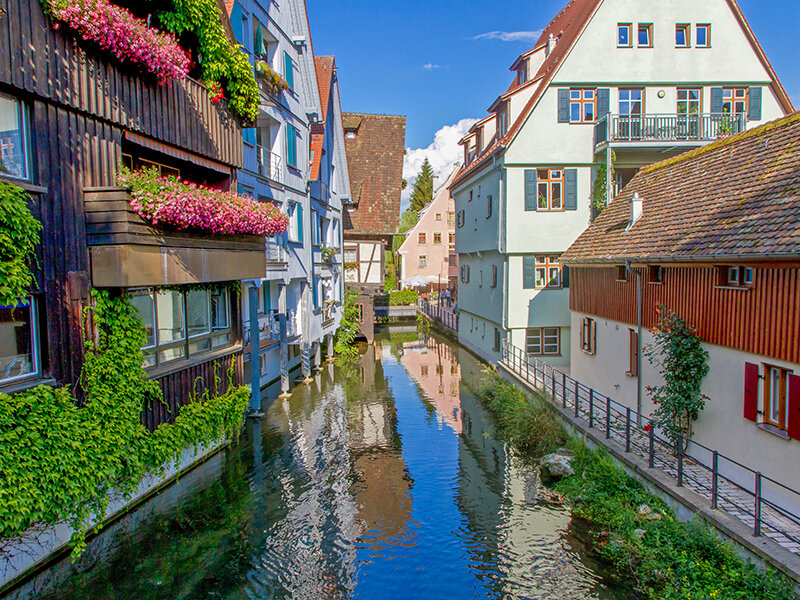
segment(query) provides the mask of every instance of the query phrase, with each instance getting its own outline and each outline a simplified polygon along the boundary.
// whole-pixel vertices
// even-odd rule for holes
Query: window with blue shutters
[[[577,210],[577,169],[564,169],[564,177],[565,195],[564,206],[565,210]]]
[[[535,268],[536,270],[535,256],[523,256],[523,289],[535,289],[536,285],[536,277]]]
[[[558,123],[570,123],[570,89],[558,89]]]
[[[751,120],[761,120],[762,116],[762,87],[749,87],[749,97],[748,118]]]
[[[285,52],[284,55],[284,77],[290,89],[294,90],[294,66],[293,61],[290,55]]]
[[[297,226],[297,232],[298,234],[297,241],[303,243],[303,215],[302,204],[296,204]]]
[[[537,173],[536,169],[526,169],[524,172],[524,177],[525,211],[533,211],[537,210]]]
[[[292,125],[286,124],[286,131],[287,153],[286,161],[287,159],[287,165],[293,168],[297,169],[297,138],[298,132]]]

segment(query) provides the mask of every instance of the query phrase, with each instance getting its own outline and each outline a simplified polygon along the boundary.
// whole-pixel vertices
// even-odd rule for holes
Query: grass
[[[590,449],[580,440],[573,437],[566,442],[574,454],[572,465],[576,474],[561,480],[553,487],[571,502],[574,515],[590,523],[596,552],[609,564],[620,581],[629,583],[643,598],[665,600],[797,600],[792,583],[787,577],[771,569],[761,570],[738,556],[731,545],[719,539],[707,523],[698,518],[688,522],[678,521],[672,510],[617,464],[608,452],[602,449]],[[540,396],[529,402],[521,390],[504,380],[494,371],[488,371],[487,381],[480,394],[508,440],[523,456],[531,460],[558,447],[567,437],[555,411],[548,401]],[[642,504],[661,515],[661,519],[649,519],[638,511]],[[644,530],[643,536],[637,536],[637,530]]]

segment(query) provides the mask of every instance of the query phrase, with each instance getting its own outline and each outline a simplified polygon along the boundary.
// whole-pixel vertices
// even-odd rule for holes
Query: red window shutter
[[[788,420],[787,427],[789,436],[793,439],[800,440],[800,376],[792,374],[788,374],[787,380],[788,390]]]
[[[754,422],[757,422],[758,396],[759,368],[757,364],[749,363],[746,362],[744,368],[744,408],[743,417]]]

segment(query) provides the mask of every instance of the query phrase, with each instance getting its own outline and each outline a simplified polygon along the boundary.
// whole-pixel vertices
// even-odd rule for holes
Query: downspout
[[[506,242],[505,219],[505,196],[504,173],[503,167],[498,167],[497,162],[497,155],[495,152],[492,156],[493,161],[492,168],[499,172],[498,195],[498,232],[497,236],[498,244],[498,251],[504,259],[503,272],[503,296],[501,326],[507,330],[509,271],[507,264],[507,259],[505,256]],[[498,150],[504,150],[505,148],[502,144]]]
[[[643,312],[642,301],[643,291],[642,274],[637,270],[632,269],[630,260],[626,260],[625,264],[626,272],[636,275],[637,281],[637,410],[637,426],[641,428],[642,424],[641,414],[642,412],[642,372],[641,368],[642,358],[642,316]]]

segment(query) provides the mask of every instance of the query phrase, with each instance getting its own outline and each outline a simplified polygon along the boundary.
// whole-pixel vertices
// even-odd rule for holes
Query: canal
[[[240,440],[92,538],[84,555],[73,564],[67,556],[10,593],[7,599],[136,599],[406,599],[618,599],[630,597],[606,586],[587,548],[585,531],[564,507],[535,503],[537,475],[510,455],[473,390],[481,383],[482,365],[466,351],[434,335],[423,335],[410,326],[381,331],[372,347],[364,348],[360,361],[346,366],[325,365],[312,384],[298,384],[289,400],[274,399],[263,421],[248,420]]]

